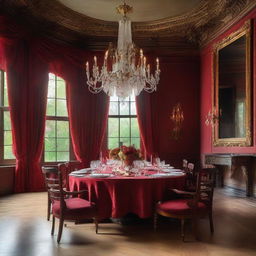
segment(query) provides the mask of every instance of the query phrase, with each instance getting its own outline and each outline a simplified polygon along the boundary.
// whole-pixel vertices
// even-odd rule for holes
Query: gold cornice
[[[204,46],[228,28],[256,6],[256,0],[202,0],[190,11],[178,16],[147,22],[132,22],[133,39],[147,42],[149,40],[157,42],[151,46],[159,46],[168,39],[171,45],[175,44],[179,47],[181,40],[185,41],[192,48]],[[117,22],[104,21],[89,17],[74,11],[65,6],[57,0],[2,0],[2,9],[20,22],[23,22],[25,25],[38,27],[37,32],[49,37],[79,45],[86,44],[87,40],[91,42],[95,41],[96,45],[103,40],[99,38],[109,41],[113,41],[117,36],[118,26]]]

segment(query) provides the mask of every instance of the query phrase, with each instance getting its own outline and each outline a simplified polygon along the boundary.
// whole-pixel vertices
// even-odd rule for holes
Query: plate
[[[154,166],[146,166],[141,168],[142,169],[149,170],[153,170],[158,169]]]
[[[182,172],[182,170],[178,171],[173,171],[176,169],[172,169],[175,167],[170,168],[169,166],[168,168],[164,168],[160,170],[163,172],[169,173],[172,172]]]
[[[180,169],[175,169],[173,168],[169,170],[172,172],[179,172],[183,173],[184,171]]]
[[[96,169],[89,168],[85,168],[83,169],[79,169],[81,170],[74,171],[69,174],[73,174],[71,175],[75,174],[87,174]]]
[[[85,177],[85,174],[76,174],[71,173],[68,175],[72,176],[77,177]]]
[[[91,174],[88,176],[95,178],[103,178],[112,177],[113,175],[114,174],[109,174],[105,173],[107,174],[103,173],[93,173],[95,174]]]
[[[176,176],[180,176],[184,175],[180,172],[178,173],[159,173],[150,175],[150,177],[165,177]]]

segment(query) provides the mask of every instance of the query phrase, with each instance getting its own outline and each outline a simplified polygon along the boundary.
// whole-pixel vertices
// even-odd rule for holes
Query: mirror
[[[215,72],[214,109],[217,110],[217,121],[214,126],[213,143],[214,146],[251,146],[251,84],[250,80],[251,72],[251,36],[250,23],[248,22],[239,30],[230,35],[230,36],[219,43],[215,45]]]

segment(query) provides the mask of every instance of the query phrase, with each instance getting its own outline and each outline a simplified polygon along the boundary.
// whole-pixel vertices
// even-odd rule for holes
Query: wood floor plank
[[[64,228],[61,244],[57,244],[56,239],[57,233],[53,237],[50,235],[51,227],[51,222],[46,220],[46,204],[47,197],[46,193],[28,193],[11,195],[0,198],[0,256],[56,256],[54,255],[73,256],[88,255],[93,256],[171,256],[256,256],[256,200],[234,196],[222,189],[218,189],[215,193],[214,200],[214,219],[215,231],[214,236],[210,234],[208,219],[200,221],[200,233],[201,241],[195,241],[192,235],[190,223],[186,223],[186,238],[187,242],[183,243],[180,237],[180,222],[166,218],[161,220],[157,232],[153,232],[153,226],[150,221],[127,225],[122,225],[115,223],[99,223],[99,235],[95,234],[95,229],[94,224],[90,223],[79,225],[68,223],[66,228]]]

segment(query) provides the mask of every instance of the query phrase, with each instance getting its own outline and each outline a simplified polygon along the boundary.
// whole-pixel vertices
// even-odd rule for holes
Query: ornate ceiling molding
[[[190,48],[194,49],[205,45],[237,21],[256,6],[256,0],[201,0],[200,4],[187,13],[177,16],[149,22],[136,22],[132,23],[133,29],[133,37],[135,42],[139,42],[141,47],[156,48],[171,49],[184,46],[185,50]],[[108,42],[115,40],[117,36],[118,26],[117,22],[111,22],[99,20],[80,14],[68,8],[56,0],[0,0],[3,11],[12,16],[20,22],[34,30],[36,33],[45,35],[59,41],[63,41],[70,44],[74,44],[80,47],[100,49],[105,48]]]

